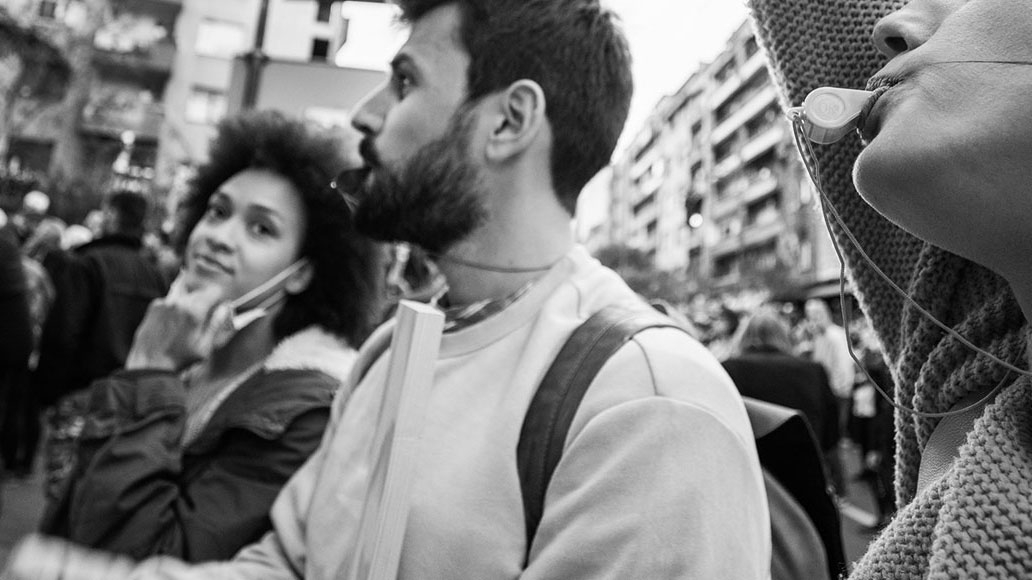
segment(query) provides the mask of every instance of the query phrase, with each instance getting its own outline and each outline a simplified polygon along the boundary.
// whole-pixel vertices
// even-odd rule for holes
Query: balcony
[[[741,246],[754,246],[761,245],[780,235],[785,229],[784,222],[779,219],[768,221],[760,222],[748,225],[744,228],[741,234]]]
[[[741,147],[740,152],[742,159],[746,164],[772,149],[780,143],[787,140],[790,134],[781,124],[776,124],[763,133],[746,143]]]
[[[778,185],[778,178],[774,173],[768,169],[760,169],[762,170],[749,172],[746,177],[748,184],[741,196],[741,203],[746,204],[761,198],[772,192]]]
[[[754,53],[737,71],[726,79],[712,94],[709,101],[709,106],[714,109],[727,101],[734,93],[740,89],[745,80],[750,79],[761,68],[766,65],[762,54],[758,53]]]
[[[93,59],[95,65],[104,76],[116,76],[120,78],[131,78],[136,77],[143,81],[150,80],[165,81],[171,73],[175,61],[176,47],[170,39],[163,39],[146,48],[136,48],[125,51],[99,48],[95,51]]]
[[[711,133],[711,138],[715,143],[725,139],[770,105],[777,102],[777,93],[773,85],[768,84],[758,89],[743,100],[735,110],[724,119],[717,122]]]
[[[126,131],[132,131],[138,141],[156,141],[159,137],[162,124],[164,120],[164,107],[159,103],[148,103],[140,101],[125,103],[102,99],[98,99],[91,102],[84,107],[80,130],[85,133],[118,138]]]

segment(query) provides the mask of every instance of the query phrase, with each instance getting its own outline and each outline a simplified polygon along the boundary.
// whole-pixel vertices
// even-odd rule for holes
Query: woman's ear
[[[523,79],[515,82],[497,95],[497,119],[487,144],[487,156],[489,160],[503,161],[518,155],[530,147],[541,133],[547,119],[545,97],[540,85],[534,81]]]
[[[307,258],[300,258],[304,262],[298,268],[287,280],[284,287],[288,294],[295,295],[304,291],[309,285],[314,275],[314,267]]]

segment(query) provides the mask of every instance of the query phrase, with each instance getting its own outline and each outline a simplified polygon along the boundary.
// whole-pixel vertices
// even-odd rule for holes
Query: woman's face
[[[1032,64],[1013,64],[1017,62],[1032,63],[1032,3],[1028,0],[912,0],[907,6],[881,20],[874,30],[874,42],[892,60],[871,79],[871,87],[890,87],[875,101],[863,130],[868,143],[855,164],[854,179],[862,196],[885,216],[927,241],[1002,271],[1026,263],[1032,244],[1032,113]]]
[[[290,181],[278,174],[267,170],[247,169],[227,180],[210,198],[206,212],[189,235],[184,260],[184,275],[187,288],[191,290],[206,284],[216,284],[222,287],[224,299],[231,300],[241,296],[286,268],[299,258],[305,234],[306,222],[305,210],[299,193]],[[286,291],[293,293],[303,291],[308,279],[303,271],[292,276]]]

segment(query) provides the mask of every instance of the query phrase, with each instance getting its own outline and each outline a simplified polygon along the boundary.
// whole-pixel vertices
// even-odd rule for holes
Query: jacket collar
[[[331,376],[343,385],[347,380],[356,356],[355,350],[349,347],[344,341],[316,326],[311,326],[280,341],[265,361],[263,369],[268,371],[279,370],[317,370]]]
[[[112,234],[100,237],[78,247],[76,251],[81,252],[90,249],[104,247],[120,246],[138,250],[143,246],[141,238],[122,234]]]

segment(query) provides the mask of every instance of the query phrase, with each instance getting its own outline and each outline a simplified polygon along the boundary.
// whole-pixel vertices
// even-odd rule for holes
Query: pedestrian
[[[515,452],[525,414],[543,374],[574,329],[605,306],[648,308],[623,281],[573,242],[570,224],[578,192],[609,160],[626,118],[631,95],[630,57],[613,16],[595,0],[524,0],[520,2],[399,1],[411,35],[392,61],[390,78],[354,110],[353,124],[364,134],[360,149],[368,166],[337,181],[354,201],[356,226],[379,239],[416,244],[434,258],[446,279],[445,329],[434,371],[397,577],[401,579],[502,578],[768,578],[770,573],[770,525],[755,444],[743,403],[726,373],[702,345],[675,328],[652,328],[635,335],[601,370],[579,406],[550,485],[536,534],[528,540]],[[273,532],[240,552],[232,562],[190,569],[162,559],[143,564],[136,577],[155,572],[165,578],[337,578],[354,564],[361,518],[378,449],[371,446],[391,351],[366,361],[377,350],[366,349],[355,366],[371,364],[348,399],[339,399],[321,448],[285,487],[272,509]]]
[[[32,327],[27,283],[16,231],[3,214],[0,226],[0,338],[0,431],[0,467],[5,472],[20,477],[28,475],[30,459],[23,454],[25,450],[20,412],[22,408],[20,401],[27,389],[28,367],[33,344]],[[5,478],[0,473],[0,480]]]
[[[738,349],[739,330],[741,318],[738,312],[723,304],[718,304],[717,312],[713,319],[706,345],[718,360],[723,361],[737,353]]]
[[[739,355],[729,358],[722,363],[742,395],[799,410],[803,413],[813,430],[820,448],[825,454],[835,452],[840,435],[836,400],[830,389],[827,373],[821,364],[793,355],[795,349],[787,323],[772,309],[767,308],[758,311],[749,317],[741,337]]]
[[[837,401],[838,433],[846,433],[852,406],[852,392],[854,380],[855,364],[850,355],[848,339],[845,329],[832,320],[830,309],[824,299],[812,298],[805,303],[806,322],[810,338],[811,358],[823,366],[828,374],[829,383]],[[827,456],[831,479],[837,493],[845,494],[845,471],[843,454],[848,449],[841,449],[836,453],[832,453]]]
[[[851,135],[828,147],[799,142],[824,195],[823,206],[861,307],[870,320],[894,382],[897,514],[852,571],[852,579],[1032,578],[1032,496],[1027,492],[1032,475],[1032,383],[1028,375],[1028,321],[1031,314],[1028,187],[1032,180],[1032,100],[1032,5],[1023,0],[896,0],[824,2],[804,0],[751,0],[752,14],[784,103],[800,104],[812,89],[824,86],[871,90],[858,120],[862,140]]]
[[[46,475],[46,496],[53,501],[71,469],[76,437],[82,428],[90,383],[122,367],[137,329],[150,302],[167,292],[169,281],[143,251],[142,241],[149,204],[143,194],[127,191],[115,191],[106,195],[103,206],[103,235],[71,251],[50,251],[43,262],[54,286],[55,296],[42,330],[38,362],[32,376],[32,388],[42,407],[47,408]]]
[[[166,296],[150,305],[132,343],[124,368],[92,384],[71,477],[59,501],[49,507],[42,530],[81,544],[141,558],[159,553],[194,562],[229,558],[243,546],[260,539],[270,528],[269,507],[284,483],[318,446],[328,419],[332,397],[349,398],[341,390],[359,346],[380,316],[382,264],[378,247],[349,227],[347,204],[326,185],[344,163],[337,140],[273,111],[228,118],[220,124],[206,164],[200,167],[183,206],[177,244],[185,265]]]
[[[41,403],[38,391],[29,379],[31,372],[37,367],[43,326],[55,298],[55,289],[51,278],[43,264],[49,253],[59,250],[61,234],[65,224],[57,218],[47,216],[41,218],[30,236],[21,247],[21,262],[24,273],[32,333],[32,351],[29,358],[27,372],[22,374],[19,380],[14,382],[8,394],[3,423],[3,448],[9,469],[19,477],[28,477],[33,471],[42,431]]]

